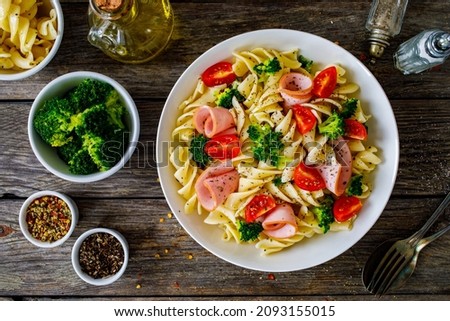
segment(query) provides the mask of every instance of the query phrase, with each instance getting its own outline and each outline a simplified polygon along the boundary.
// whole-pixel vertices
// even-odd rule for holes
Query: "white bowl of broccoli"
[[[43,166],[52,173],[59,177],[70,181],[83,183],[92,182],[104,179],[115,173],[128,162],[136,147],[140,131],[140,121],[136,106],[132,98],[123,86],[111,78],[98,73],[85,71],[77,71],[58,77],[45,86],[33,101],[28,120],[28,131],[31,147],[36,156]]]

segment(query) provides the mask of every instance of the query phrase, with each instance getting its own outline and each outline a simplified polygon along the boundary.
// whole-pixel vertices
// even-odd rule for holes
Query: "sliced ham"
[[[238,133],[236,127],[232,127],[230,128],[220,132],[217,136],[228,135],[238,135]]]
[[[221,107],[217,107],[201,106],[194,112],[193,119],[194,125],[197,131],[202,134],[209,138],[211,138],[216,135],[233,127],[235,127],[235,122],[233,117],[228,109]]]
[[[295,105],[296,105],[311,101],[312,95],[311,93],[301,96],[301,95],[296,96],[292,96],[282,92],[280,92],[281,95],[284,101],[284,106],[287,108],[291,108]]]
[[[262,224],[264,229],[263,231],[267,236],[280,239],[289,238],[295,235],[297,231],[297,225],[293,209],[290,205],[285,203],[276,206],[270,213],[266,215]]]
[[[214,166],[210,166],[200,175],[195,184],[195,189],[199,202],[206,210],[211,211],[215,209],[226,200],[229,195],[238,189],[239,181],[239,175],[237,171],[234,167],[228,165],[224,162],[220,162]]]
[[[301,73],[295,72],[291,72],[293,73],[288,73],[282,76],[279,83],[279,91],[281,95],[284,100],[285,107],[291,107],[296,104],[299,104],[310,101],[312,97],[313,80],[311,76]]]
[[[340,138],[331,142],[334,152],[334,156],[330,162],[317,167],[320,174],[323,178],[325,182],[327,189],[337,196],[339,196],[344,193],[352,174],[352,158],[350,150],[347,143],[344,139]]]
[[[279,91],[287,94],[293,96],[305,95],[311,92],[313,86],[313,82],[312,78],[308,75],[301,73],[296,72],[292,72],[283,75],[280,80],[279,85]]]

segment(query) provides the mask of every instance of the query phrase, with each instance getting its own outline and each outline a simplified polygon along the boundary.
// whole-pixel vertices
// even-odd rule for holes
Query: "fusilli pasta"
[[[32,68],[41,62],[49,53],[58,34],[57,27],[57,18],[55,9],[51,9],[46,16],[38,17],[38,6],[42,5],[41,0],[0,0],[0,69],[5,70],[24,70]]]
[[[302,159],[315,164],[328,161],[330,151],[329,138],[319,132],[317,127],[302,135],[297,129],[297,121],[291,109],[283,106],[284,99],[280,93],[279,84],[282,76],[291,72],[298,72],[309,75],[300,61],[298,49],[282,52],[273,49],[257,48],[247,51],[234,52],[232,66],[238,81],[236,88],[243,97],[241,102],[234,97],[229,111],[233,117],[241,149],[241,153],[229,161],[239,174],[239,182],[238,189],[230,194],[223,203],[208,213],[203,209],[196,196],[194,185],[203,170],[193,161],[189,149],[190,140],[198,134],[193,119],[195,111],[202,106],[216,107],[217,94],[228,86],[207,87],[200,78],[193,93],[180,105],[176,128],[172,131],[172,139],[180,146],[170,149],[170,161],[176,170],[175,176],[181,186],[178,192],[186,201],[185,212],[190,213],[206,214],[204,223],[216,225],[223,230],[223,239],[227,241],[243,242],[240,236],[238,221],[245,220],[245,211],[252,198],[259,194],[271,195],[279,202],[284,202],[292,205],[295,211],[296,231],[293,236],[286,238],[276,238],[260,233],[254,245],[265,254],[275,253],[314,235],[326,233],[311,209],[321,206],[325,197],[331,194],[326,188],[314,191],[304,190],[294,183],[294,168]],[[342,112],[347,101],[358,92],[359,86],[348,81],[344,67],[336,64],[337,76],[336,87],[331,95],[326,98],[315,97],[301,104],[311,110],[319,125],[335,111]],[[248,131],[250,124],[268,124],[273,131],[279,133],[284,146],[282,157],[286,160],[282,165],[274,166],[266,161],[257,160],[252,153],[252,141],[249,137]],[[362,175],[361,193],[356,197],[363,199],[370,195],[370,187],[365,177],[382,161],[377,155],[377,148],[373,146],[365,147],[365,141],[349,139],[348,144],[353,159],[352,166],[353,175]],[[274,58],[280,62],[280,69],[264,78],[259,77],[254,67]],[[364,124],[370,117],[364,113],[361,103],[358,99],[352,119]],[[350,230],[355,217],[344,222],[335,222],[330,225],[330,231]]]

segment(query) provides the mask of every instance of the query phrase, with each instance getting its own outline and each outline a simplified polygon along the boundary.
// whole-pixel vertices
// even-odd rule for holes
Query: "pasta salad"
[[[350,229],[370,191],[369,175],[381,161],[377,154],[377,148],[368,144],[366,123],[370,116],[364,113],[358,94],[359,86],[346,78],[345,66],[335,64],[320,68],[308,57],[303,57],[298,49],[286,51],[264,48],[255,48],[247,51],[234,52],[232,62],[222,61],[208,68],[200,75],[193,93],[179,106],[176,128],[172,131],[172,140],[177,143],[169,151],[171,164],[175,167],[175,177],[180,185],[178,192],[186,201],[184,208],[186,213],[195,213],[205,216],[204,223],[216,225],[223,230],[223,240],[241,243],[253,242],[263,255],[280,251],[314,235]]]

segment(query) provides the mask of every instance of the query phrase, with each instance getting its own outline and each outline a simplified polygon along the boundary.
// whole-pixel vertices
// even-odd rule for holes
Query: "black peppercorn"
[[[113,235],[106,233],[96,233],[87,237],[81,244],[79,252],[79,259],[81,268],[83,272],[96,279],[109,277],[117,273],[121,268],[124,262],[124,250],[119,240]]]

